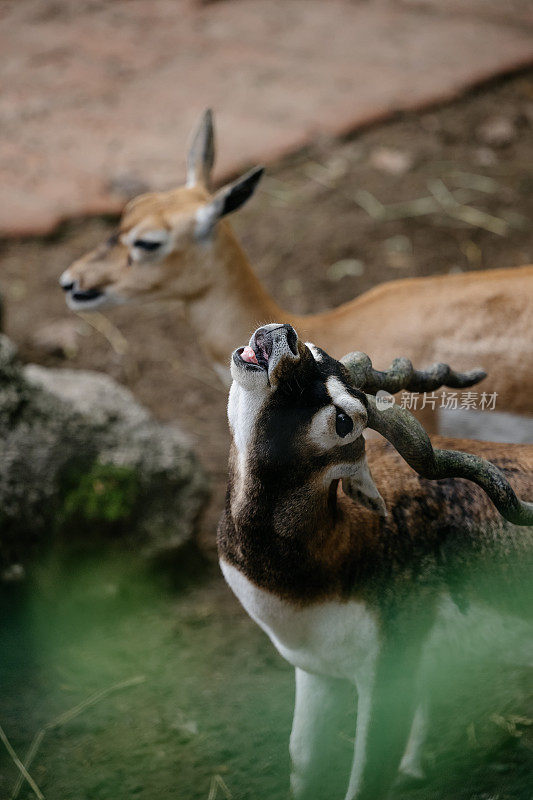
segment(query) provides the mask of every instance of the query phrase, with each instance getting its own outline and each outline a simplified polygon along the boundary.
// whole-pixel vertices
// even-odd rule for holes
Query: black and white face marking
[[[361,393],[355,394],[353,389],[346,384],[337,374],[333,373],[325,377],[325,386],[330,403],[322,407],[315,415],[309,430],[310,437],[320,450],[326,451],[332,448],[348,444],[361,436],[367,421],[367,412]],[[326,366],[327,362],[322,361],[319,366]]]
[[[245,426],[248,430],[248,436],[239,438],[248,440],[251,427],[255,429],[259,412],[262,411],[262,424],[267,425],[270,416],[275,427],[282,428],[288,423],[293,434],[297,433],[321,452],[350,443],[361,436],[367,420],[364,394],[354,389],[349,385],[344,367],[314,345],[301,343],[291,325],[283,324],[271,324],[260,328],[253,334],[248,345],[235,350],[231,360],[232,388],[230,393],[229,410],[230,423],[234,434]]]
[[[232,353],[230,368],[232,380],[228,403],[228,418],[239,460],[240,471],[244,472],[246,462],[256,430],[257,420],[262,409],[274,390],[278,375],[278,366],[282,363],[298,363],[301,357],[298,347],[298,339],[295,331],[290,325],[270,324],[257,329],[252,336],[248,346],[239,348]]]
[[[362,433],[367,423],[366,396],[350,385],[344,366],[318,348],[300,342],[292,326],[273,324],[257,329],[247,347],[237,349],[232,355],[231,370],[233,379],[228,406],[228,415],[238,458],[238,467],[242,480],[253,469],[286,477],[287,482],[317,480],[326,487],[337,479],[350,479],[351,496],[356,497],[355,486],[362,495],[379,496],[366,466]]]

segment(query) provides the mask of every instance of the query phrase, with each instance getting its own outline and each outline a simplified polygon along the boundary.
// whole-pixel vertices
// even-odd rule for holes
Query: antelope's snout
[[[66,295],[67,306],[73,310],[82,310],[94,308],[101,305],[105,302],[105,294],[103,290],[97,288],[85,289],[81,289],[77,280],[71,277],[68,270],[61,276],[59,283]]]
[[[65,294],[68,307],[74,310],[80,310],[93,309],[104,304],[107,298],[104,288],[104,281],[98,273],[93,285],[85,279],[84,270],[85,264],[84,260],[80,260],[62,273],[59,279],[59,283]]]
[[[248,388],[261,385],[272,384],[276,382],[276,376],[282,366],[286,363],[297,363],[300,359],[297,333],[291,325],[274,323],[258,328],[253,334],[248,345],[234,351],[231,361],[231,370],[233,378]]]

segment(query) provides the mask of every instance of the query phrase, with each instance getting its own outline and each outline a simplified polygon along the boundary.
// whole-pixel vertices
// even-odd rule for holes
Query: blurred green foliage
[[[131,519],[139,501],[140,493],[139,477],[135,471],[127,467],[95,462],[88,472],[81,475],[75,485],[66,492],[63,503],[58,515],[62,526],[81,520],[105,523],[117,523]]]

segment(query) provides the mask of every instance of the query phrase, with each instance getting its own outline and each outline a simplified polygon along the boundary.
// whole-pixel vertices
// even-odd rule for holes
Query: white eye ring
[[[158,230],[140,230],[140,226],[137,226],[121,237],[122,243],[130,249],[131,257],[133,261],[138,261],[144,258],[159,257],[168,253],[171,248],[171,238],[168,231],[162,229]]]
[[[130,249],[130,254],[131,260],[135,262],[160,260],[166,256],[172,250],[172,239],[166,231],[158,231],[142,233],[134,230],[129,234],[125,243]]]

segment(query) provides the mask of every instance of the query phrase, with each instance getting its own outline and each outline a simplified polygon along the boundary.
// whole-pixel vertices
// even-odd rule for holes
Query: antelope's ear
[[[196,235],[200,238],[204,237],[210,233],[220,218],[240,208],[252,195],[264,171],[264,167],[256,167],[234,182],[225,186],[216,193],[211,201],[199,209],[196,216]]]
[[[193,136],[187,158],[187,177],[186,186],[191,187],[199,184],[209,189],[211,179],[211,175],[214,163],[215,153],[213,118],[211,109],[206,109]]]
[[[362,459],[353,465],[353,472],[342,477],[342,487],[344,492],[353,500],[374,511],[383,517],[387,517],[387,512],[384,500],[379,492],[373,479],[365,455]]]

